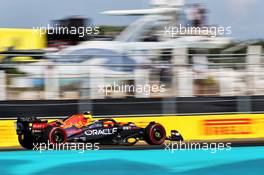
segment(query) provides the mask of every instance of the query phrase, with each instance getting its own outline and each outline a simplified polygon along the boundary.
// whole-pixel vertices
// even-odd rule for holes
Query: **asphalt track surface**
[[[263,175],[264,155],[264,149],[263,142],[252,142],[247,143],[243,142],[232,143],[231,149],[224,149],[220,150],[210,149],[206,150],[184,149],[175,149],[177,150],[166,149],[165,145],[157,146],[152,146],[141,144],[133,146],[100,146],[100,150],[57,151],[51,151],[45,150],[40,152],[39,150],[31,151],[25,150],[20,147],[16,147],[3,149],[0,153],[0,175],[43,175],[48,174],[75,175],[82,175],[93,174],[100,175],[111,174],[116,175],[131,174],[171,175],[209,175],[213,174],[220,175],[233,175],[237,174],[242,175],[246,174],[251,175]]]

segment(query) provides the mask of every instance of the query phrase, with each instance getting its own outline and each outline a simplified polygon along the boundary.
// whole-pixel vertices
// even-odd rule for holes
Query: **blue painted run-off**
[[[142,174],[147,175],[170,175],[174,174],[193,175],[208,175],[206,174],[226,175],[230,174],[235,175],[245,175],[243,174],[253,175],[257,174],[262,175],[264,174],[264,147],[244,147],[240,148],[233,148],[229,151],[219,151],[213,154],[209,151],[193,150],[186,150],[176,151],[173,153],[167,150],[112,150],[86,151],[83,153],[78,153],[78,151],[45,151],[41,153],[37,151],[20,151],[0,152],[0,174],[4,175],[8,174],[12,175],[40,175],[45,174],[72,175],[93,174],[100,175],[104,174],[123,175],[136,175]]]

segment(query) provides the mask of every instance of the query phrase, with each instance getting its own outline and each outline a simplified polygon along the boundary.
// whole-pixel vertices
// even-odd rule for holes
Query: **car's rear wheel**
[[[23,135],[18,135],[18,140],[21,146],[27,149],[33,149],[34,145],[33,144],[33,140],[30,135],[26,134],[21,134]]]
[[[67,140],[67,136],[65,130],[59,127],[51,127],[53,128],[49,128],[48,131],[48,140],[49,142],[54,144],[59,143],[65,143]]]
[[[145,140],[148,144],[153,145],[159,145],[163,144],[166,138],[166,131],[164,127],[160,124],[156,123],[150,123],[145,129]]]

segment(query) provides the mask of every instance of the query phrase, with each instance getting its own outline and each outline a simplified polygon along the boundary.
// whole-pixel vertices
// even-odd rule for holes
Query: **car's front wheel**
[[[153,145],[159,145],[163,144],[166,138],[166,131],[165,129],[161,124],[157,123],[150,123],[145,129],[145,140],[148,144]]]

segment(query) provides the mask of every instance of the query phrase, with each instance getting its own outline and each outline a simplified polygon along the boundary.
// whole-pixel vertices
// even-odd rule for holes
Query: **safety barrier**
[[[115,118],[117,121],[124,122],[130,121],[140,125],[140,124],[155,121],[165,126],[167,133],[171,130],[178,130],[183,136],[185,140],[213,140],[236,139],[251,139],[264,138],[264,114],[232,114],[228,115],[222,114],[224,115],[210,115],[188,116],[161,116],[133,117]],[[0,147],[5,147],[18,146],[17,137],[15,131],[14,124],[15,120],[0,120]]]
[[[264,96],[240,96],[236,97],[189,97],[167,98],[138,98],[116,99],[103,99],[81,100],[24,100],[4,101],[0,101],[0,119],[6,118],[10,119],[23,116],[50,117],[68,116],[74,114],[86,111],[91,111],[93,115],[98,116],[122,117],[131,116],[143,116],[176,115],[219,114],[242,113],[263,113],[264,100]]]

